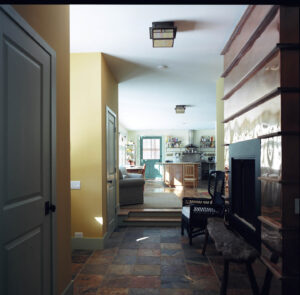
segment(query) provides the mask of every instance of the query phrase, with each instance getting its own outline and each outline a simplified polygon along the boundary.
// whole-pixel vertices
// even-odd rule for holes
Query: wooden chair
[[[207,218],[212,217],[223,217],[225,208],[225,202],[222,196],[224,193],[224,185],[225,173],[222,171],[213,171],[209,173],[208,188],[208,192],[211,198],[190,198],[184,197],[182,201],[182,210],[181,233],[183,236],[185,228],[189,237],[189,242],[192,246],[192,238],[197,236],[201,234],[205,234],[207,230],[206,228],[207,224]]]

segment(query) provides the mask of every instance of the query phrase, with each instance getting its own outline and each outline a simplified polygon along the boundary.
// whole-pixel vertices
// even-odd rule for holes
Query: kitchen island
[[[170,187],[183,186],[188,186],[197,187],[198,183],[198,165],[200,165],[200,163],[194,162],[182,162],[174,163],[170,162],[172,163],[161,163],[164,167],[164,183]]]

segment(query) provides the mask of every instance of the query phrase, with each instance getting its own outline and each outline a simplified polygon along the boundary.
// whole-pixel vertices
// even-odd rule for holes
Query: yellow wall
[[[101,53],[76,53],[71,55],[71,180],[81,180],[81,190],[72,190],[71,196],[72,202],[71,232],[83,232],[83,237],[96,238],[104,237],[103,236],[106,231],[106,129],[106,104],[118,115],[118,87],[114,78],[109,70]],[[103,217],[104,221],[103,227],[96,221],[94,217]]]
[[[102,216],[102,210],[101,195],[102,191],[101,164],[102,160],[101,125],[101,61],[99,53],[81,53],[77,54],[71,54],[71,63],[70,67],[71,71],[71,149],[71,180],[81,180],[81,190],[72,190],[71,196],[72,200],[71,229],[72,235],[76,232],[83,232],[84,237],[97,237],[102,236],[102,227],[94,218]]]
[[[224,102],[225,101],[221,100],[224,95],[224,79],[220,77],[217,81],[216,88],[216,169],[219,170],[224,170],[224,125],[222,122],[224,119]]]
[[[104,159],[102,163],[102,183],[107,184],[106,161],[106,105],[115,113],[117,117],[116,122],[116,126],[117,130],[116,135],[118,134],[118,85],[109,68],[108,67],[103,54],[101,54],[101,86],[102,101],[101,99],[102,105],[102,158]],[[106,208],[106,199],[107,195],[106,190],[106,185],[103,185],[102,190],[102,200],[103,208]],[[119,199],[119,190],[118,179],[119,181],[118,172],[117,168],[117,179],[116,185],[117,191],[117,204]],[[117,166],[118,168],[118,136],[116,136],[117,158]],[[103,217],[106,221],[106,210],[103,210]],[[106,232],[106,223],[104,223],[104,232]]]
[[[63,291],[71,280],[71,274],[70,215],[70,163],[69,104],[70,94],[69,59],[70,53],[69,42],[69,5],[13,5],[17,11],[33,28],[56,52],[56,105],[57,127],[57,145],[56,149],[57,165],[56,179],[57,191],[57,249],[58,263],[56,272],[57,276],[58,294]]]

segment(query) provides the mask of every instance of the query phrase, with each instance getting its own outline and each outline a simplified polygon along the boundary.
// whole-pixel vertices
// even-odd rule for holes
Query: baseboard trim
[[[72,295],[73,293],[73,285],[74,281],[72,279],[65,289],[61,294],[62,295]]]
[[[107,233],[105,233],[104,237],[98,238],[75,238],[73,236],[71,240],[72,250],[78,249],[89,250],[99,250],[104,249],[104,247],[106,243],[107,237]]]

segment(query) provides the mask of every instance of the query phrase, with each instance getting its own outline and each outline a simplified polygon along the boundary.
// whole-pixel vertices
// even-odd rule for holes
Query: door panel
[[[147,164],[146,165],[145,178],[148,179],[162,178],[162,176],[157,163],[162,161],[162,141],[161,137],[153,136],[149,136],[145,137],[141,137],[140,154],[140,161],[141,165]]]
[[[107,161],[107,220],[108,228],[107,230],[109,235],[114,231],[116,224],[116,115],[107,107],[106,118],[106,131],[107,149],[106,153]]]
[[[1,226],[0,239],[1,246],[0,259],[0,294],[21,294],[46,295],[52,292],[51,277],[51,219],[50,215],[45,216],[44,203],[51,200],[52,191],[51,164],[52,159],[51,140],[51,55],[36,41],[0,8],[0,149],[0,222]]]

